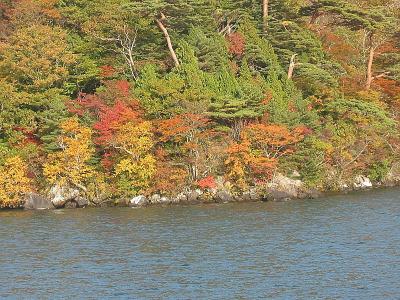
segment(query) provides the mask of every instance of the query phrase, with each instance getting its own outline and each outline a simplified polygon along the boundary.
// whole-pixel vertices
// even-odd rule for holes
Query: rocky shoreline
[[[250,188],[246,191],[240,194],[233,194],[224,184],[214,189],[202,190],[198,189],[185,191],[173,197],[169,197],[158,194],[154,194],[150,196],[139,195],[130,199],[111,200],[107,200],[96,203],[90,202],[81,195],[78,189],[63,188],[56,186],[51,189],[47,197],[42,195],[32,193],[27,196],[21,208],[29,210],[40,210],[70,208],[101,207],[142,207],[158,205],[180,205],[215,203],[250,202],[267,201],[285,201],[299,199],[306,199],[317,198],[329,192],[327,191],[308,188],[301,180],[291,178],[278,174],[270,183],[260,186]],[[396,185],[393,183],[388,183],[384,185],[374,186],[368,178],[362,175],[355,177],[351,184],[343,184],[338,192],[342,193],[357,190],[363,190],[375,187],[390,186]]]

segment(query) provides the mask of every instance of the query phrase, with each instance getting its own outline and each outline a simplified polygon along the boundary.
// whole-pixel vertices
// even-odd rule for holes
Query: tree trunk
[[[264,32],[266,32],[268,31],[269,7],[269,0],[263,0],[263,26]]]
[[[366,90],[370,90],[373,79],[374,79],[373,74],[373,65],[375,53],[375,48],[371,45],[369,53],[369,56],[367,66],[367,77],[366,86]]]
[[[163,33],[166,40],[171,57],[173,59],[175,66],[179,66],[180,64],[173,47],[170,36],[167,29],[166,28],[162,22],[162,21],[166,19],[165,15],[161,13],[161,18],[156,20],[158,26],[161,30]]]
[[[288,79],[292,79],[295,67],[296,66],[295,59],[297,55],[298,54],[293,54],[291,58],[289,67],[288,72]]]

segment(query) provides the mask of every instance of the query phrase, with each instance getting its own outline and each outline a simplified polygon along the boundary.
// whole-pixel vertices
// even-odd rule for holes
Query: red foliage
[[[208,189],[212,189],[216,188],[216,184],[215,179],[213,176],[208,176],[198,181],[197,184],[198,187],[204,190]]]
[[[99,136],[96,140],[98,144],[107,144],[111,139],[116,129],[125,124],[129,122],[139,123],[142,119],[142,109],[141,111],[138,101],[133,100],[129,103],[124,103],[118,100],[112,107],[106,106],[101,109],[99,113],[99,121],[94,124],[93,128],[98,132]]]
[[[278,161],[276,158],[258,157],[252,157],[252,158],[249,163],[252,175],[255,177],[257,183],[261,184],[266,182],[270,180],[272,177],[278,165]]]
[[[304,125],[297,126],[299,127],[294,128],[293,132],[294,136],[298,137],[300,140],[304,138],[304,137],[312,134],[313,132],[314,131],[310,128]]]
[[[229,47],[228,51],[232,54],[239,57],[243,55],[245,50],[245,39],[243,35],[240,33],[236,32],[231,34],[228,36]]]
[[[100,92],[96,94],[90,94],[80,93],[74,101],[67,103],[67,107],[71,113],[81,116],[87,113],[97,120],[92,127],[98,132],[98,137],[96,141],[99,145],[104,145],[108,143],[112,137],[116,129],[129,122],[138,123],[142,121],[143,112],[138,101],[131,98],[130,95],[130,83],[125,80],[111,80],[103,82],[105,88]]]
[[[100,67],[101,71],[100,76],[103,78],[109,78],[114,76],[116,72],[115,68],[111,66],[107,65],[105,65]]]
[[[17,126],[13,128],[14,130],[23,134],[24,138],[22,142],[21,141],[22,145],[26,145],[31,144],[38,145],[42,142],[40,140],[33,130],[28,129],[25,127],[24,127]]]
[[[113,153],[112,153],[108,151],[104,153],[101,160],[101,164],[104,169],[108,171],[111,171],[113,168],[115,162],[114,161],[112,158],[113,158]]]
[[[379,90],[388,96],[392,98],[395,98],[400,96],[400,82],[395,80],[385,78],[381,77],[383,78],[376,78],[373,83],[373,87]]]
[[[70,113],[75,114],[79,116],[81,116],[85,114],[85,112],[88,112],[93,115],[98,116],[100,110],[104,109],[106,105],[102,99],[96,95],[89,94],[83,93],[79,93],[77,97],[74,101],[66,103],[68,109]]]

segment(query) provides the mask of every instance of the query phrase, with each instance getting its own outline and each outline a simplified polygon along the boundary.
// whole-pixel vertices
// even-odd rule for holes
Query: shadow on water
[[[190,206],[152,207],[141,209],[120,208],[44,211],[0,211],[0,245],[2,252],[0,259],[0,283],[0,297],[24,299],[39,298],[75,298],[96,299],[100,298],[145,299],[261,299],[265,298],[286,299],[328,298],[333,299],[394,299],[400,295],[400,250],[400,189],[386,189],[339,195],[333,195],[319,199],[283,202],[220,204]]]

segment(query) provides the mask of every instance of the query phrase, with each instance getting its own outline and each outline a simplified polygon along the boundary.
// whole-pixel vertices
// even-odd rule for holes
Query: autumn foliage
[[[0,5],[0,206],[18,206],[25,193],[34,189],[45,195],[53,186],[70,187],[79,190],[87,197],[115,200],[143,194],[175,195],[193,189],[212,191],[221,186],[239,193],[253,186],[267,185],[275,174],[299,174],[303,181],[318,187],[332,187],[331,182],[349,180],[357,175],[372,175],[375,180],[384,181],[385,176],[394,171],[400,156],[400,64],[399,15],[393,0],[383,1],[269,1],[268,23],[260,14],[261,5],[243,5],[244,1],[135,1],[99,0],[62,1],[54,0],[5,0]]]
[[[6,159],[4,163],[0,168],[0,208],[9,207],[7,208],[19,207],[22,203],[23,197],[29,192],[33,190],[32,186],[32,182],[28,175],[28,169],[26,163],[18,156],[14,156]]]
[[[86,181],[95,175],[93,166],[89,163],[95,151],[92,141],[92,130],[80,124],[77,118],[74,118],[69,118],[60,124],[61,134],[57,139],[58,149],[57,151],[48,155],[43,171],[45,176],[49,183],[53,184],[57,184],[61,186],[69,186],[84,189]]]

